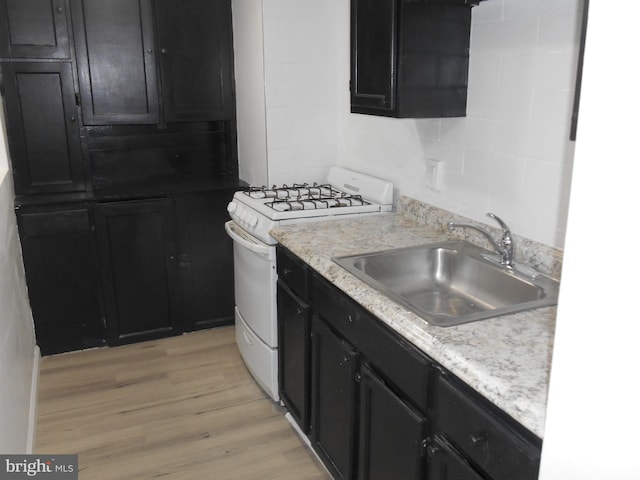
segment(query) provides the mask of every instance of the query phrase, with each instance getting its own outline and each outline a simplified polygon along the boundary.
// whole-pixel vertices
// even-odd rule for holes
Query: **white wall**
[[[576,70],[581,0],[487,0],[472,9],[468,104],[467,117],[450,119],[391,119],[349,114],[349,95],[345,87],[340,104],[342,112],[339,164],[394,180],[397,192],[481,221],[491,223],[484,215],[490,210],[502,217],[515,233],[552,246],[562,246],[566,224],[566,213],[574,144],[568,140]],[[349,76],[348,2],[343,2],[341,16],[342,85],[347,85]],[[444,183],[441,193],[426,188],[426,162],[428,158],[439,159],[444,170]]]
[[[637,306],[640,265],[640,257],[636,251],[638,208],[640,204],[640,156],[638,152],[637,113],[640,106],[640,93],[631,79],[637,78],[637,22],[640,17],[640,5],[624,2],[624,8],[605,2],[592,0],[590,4],[579,122],[563,271],[540,478],[544,480],[640,480],[639,432],[640,428],[640,395],[637,383],[639,361],[640,315]]]
[[[35,385],[37,381],[37,365],[39,354],[35,343],[33,322],[27,296],[21,253],[13,205],[13,187],[7,171],[7,155],[2,105],[0,100],[0,453],[27,453],[32,449],[35,429]]]
[[[262,19],[262,0],[232,0],[232,6],[234,41],[236,104],[238,141],[239,177],[252,185],[263,185],[268,183],[266,131],[266,115],[264,81],[264,49]]]
[[[330,166],[337,165],[337,139],[339,66],[334,56],[342,46],[337,43],[340,36],[337,31],[338,0],[233,0],[235,61],[236,69],[236,92],[238,111],[238,137],[240,178],[256,185],[323,181]],[[266,139],[263,132],[266,127]]]

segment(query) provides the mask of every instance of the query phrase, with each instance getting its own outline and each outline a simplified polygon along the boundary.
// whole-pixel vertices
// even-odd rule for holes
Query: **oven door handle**
[[[225,223],[225,229],[230,238],[241,246],[259,254],[270,257],[273,253],[274,247],[263,243],[246,232],[233,221],[229,221]]]

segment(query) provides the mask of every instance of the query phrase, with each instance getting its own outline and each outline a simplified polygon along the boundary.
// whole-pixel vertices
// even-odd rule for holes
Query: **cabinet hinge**
[[[420,453],[421,457],[425,457],[427,453],[430,440],[430,437],[427,437],[423,439],[420,447]]]

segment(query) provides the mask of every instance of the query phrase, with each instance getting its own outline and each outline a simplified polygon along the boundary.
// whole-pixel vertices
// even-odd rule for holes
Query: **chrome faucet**
[[[469,224],[459,224],[451,222],[448,223],[448,228],[451,232],[455,228],[470,228],[477,231],[485,236],[496,250],[500,256],[500,264],[511,269],[514,263],[514,242],[509,227],[498,217],[492,213],[487,213],[487,215],[497,221],[502,229],[502,234],[499,241],[494,240],[488,232],[477,226]]]

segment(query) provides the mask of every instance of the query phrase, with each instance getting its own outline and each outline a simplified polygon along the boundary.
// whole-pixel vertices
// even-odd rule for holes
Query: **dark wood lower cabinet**
[[[308,434],[310,425],[310,387],[311,383],[310,360],[310,341],[311,317],[309,305],[294,294],[288,286],[279,278],[277,292],[278,314],[278,343],[280,347],[279,352],[279,376],[280,398],[289,412],[293,417],[304,433]]]
[[[363,365],[360,372],[359,452],[358,480],[385,480],[395,478],[406,480],[419,480],[423,477],[426,425],[424,416],[410,407],[381,380],[367,365]]]
[[[223,227],[227,219],[226,206],[235,189],[226,187],[219,190],[175,195],[169,197],[97,203],[93,202],[20,206],[16,209],[30,300],[39,348],[46,355],[109,344],[114,345],[179,334],[183,332],[233,323],[234,293],[232,244]]]
[[[335,479],[381,480],[395,479],[410,480],[533,480],[537,478],[541,447],[541,440],[463,382],[416,348],[320,275],[284,247],[277,248],[279,281],[278,302],[280,372],[281,397],[299,426],[304,427],[302,407],[311,409],[311,417],[308,436],[315,451]],[[311,372],[309,388],[305,379],[305,372]],[[312,326],[310,336],[306,325],[310,317]],[[311,356],[305,353],[311,343]]]
[[[99,270],[95,238],[92,229],[90,206],[82,205],[27,208],[18,209],[17,215],[30,302],[35,325],[36,338],[42,354],[47,355],[104,345],[104,318],[102,312]]]
[[[347,342],[336,336],[318,316],[314,316],[312,326],[312,423],[311,432],[312,442],[316,451],[336,479],[354,479],[357,432],[356,430],[357,394],[356,374],[358,371],[358,354]]]
[[[223,189],[217,191],[200,193],[184,194],[175,197],[178,230],[179,252],[178,262],[182,303],[182,316],[184,329],[190,331],[234,323],[233,243],[224,230],[224,224],[228,219],[227,206],[235,190]]]
[[[96,208],[96,231],[100,255],[104,292],[108,342],[114,344],[181,333],[182,329],[179,312],[180,308],[176,259],[177,250],[172,202],[166,198],[149,200],[98,204]]]
[[[484,480],[484,477],[477,473],[461,455],[453,450],[455,449],[441,438],[436,437],[428,448],[428,461],[427,478],[430,480]]]

